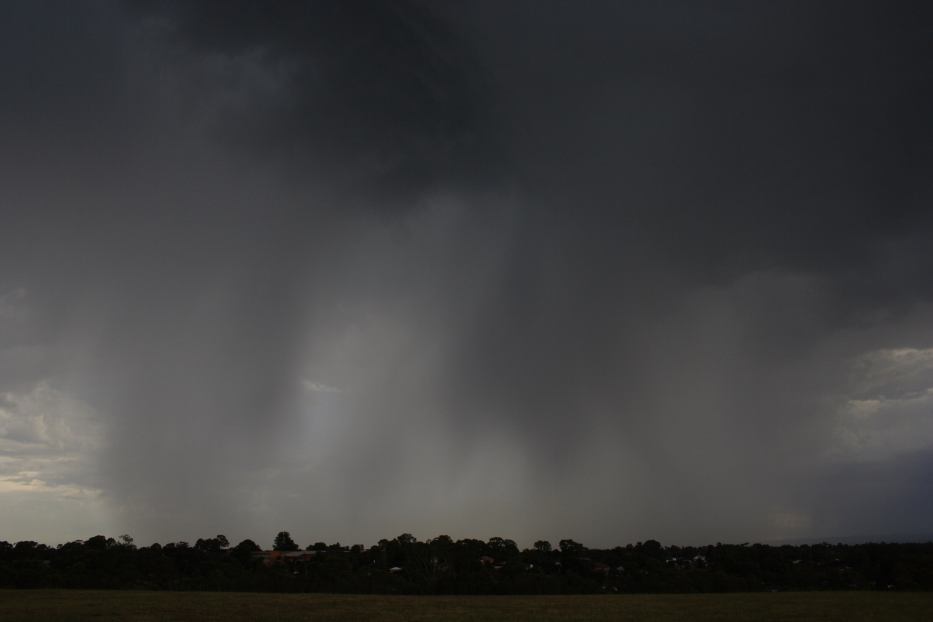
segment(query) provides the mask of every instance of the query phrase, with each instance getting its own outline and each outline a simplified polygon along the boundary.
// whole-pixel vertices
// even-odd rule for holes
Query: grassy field
[[[178,620],[271,621],[284,622],[306,620],[326,622],[367,620],[396,621],[450,620],[455,621],[591,621],[610,620],[643,621],[714,621],[737,620],[852,622],[873,620],[896,621],[933,620],[933,594],[903,593],[783,593],[702,595],[538,596],[449,597],[320,595],[179,592],[27,590],[0,590],[0,620],[5,622],[59,620],[113,620],[146,621]]]

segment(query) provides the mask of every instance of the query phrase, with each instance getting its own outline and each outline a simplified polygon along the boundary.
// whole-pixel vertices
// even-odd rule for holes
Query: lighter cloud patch
[[[855,362],[852,389],[840,408],[836,442],[833,453],[838,457],[859,460],[883,460],[906,453],[933,449],[933,349],[897,348],[876,350],[863,355]]]
[[[45,381],[36,384],[26,391],[0,393],[0,524],[3,528],[3,537],[8,540],[27,539],[54,542],[83,537],[111,529],[110,512],[97,476],[97,457],[104,444],[103,430],[96,412],[88,405]]]
[[[9,493],[42,493],[51,494],[61,498],[78,499],[98,499],[102,493],[99,489],[87,488],[71,485],[52,484],[36,477],[30,477],[37,472],[23,472],[13,476],[0,479],[0,494]]]
[[[63,450],[78,450],[95,448],[101,444],[100,430],[90,408],[85,404],[52,387],[46,382],[40,382],[26,393],[5,392],[0,394],[0,439],[9,447],[21,445],[25,454],[28,447]]]
[[[922,349],[912,348],[893,348],[873,351],[862,355],[856,362],[854,368],[858,395],[865,397],[899,397],[911,392],[920,393],[933,386],[933,348]]]
[[[302,385],[307,391],[318,393],[342,393],[342,390],[338,387],[333,386],[307,379],[302,379]]]
[[[8,492],[41,492],[70,497],[96,495],[100,492],[93,484],[94,460],[103,443],[102,429],[93,411],[85,404],[52,387],[46,382],[40,382],[27,392],[0,392],[0,494]]]

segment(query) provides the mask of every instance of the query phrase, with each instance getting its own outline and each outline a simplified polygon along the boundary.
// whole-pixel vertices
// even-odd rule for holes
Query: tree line
[[[508,538],[454,540],[444,535],[421,542],[408,533],[369,547],[318,542],[301,549],[285,530],[274,537],[272,551],[265,551],[250,539],[233,545],[222,535],[195,541],[137,546],[128,534],[115,539],[100,535],[53,547],[31,541],[0,542],[0,588],[63,588],[432,594],[544,594],[822,590],[933,590],[933,543],[808,544],[804,545],[720,544],[696,547],[663,546],[654,540],[607,549],[590,548],[572,540],[562,540],[555,546],[542,540],[523,550]]]

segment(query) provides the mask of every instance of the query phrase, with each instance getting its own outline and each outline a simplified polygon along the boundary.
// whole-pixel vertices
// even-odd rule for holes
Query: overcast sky
[[[652,538],[682,544],[888,534],[930,534],[933,516],[933,69],[929,2],[456,2],[13,0],[0,6],[0,540],[58,541],[129,532],[142,544],[224,535],[268,544],[284,528],[302,545],[317,541],[368,544],[395,535],[561,539],[604,547]]]

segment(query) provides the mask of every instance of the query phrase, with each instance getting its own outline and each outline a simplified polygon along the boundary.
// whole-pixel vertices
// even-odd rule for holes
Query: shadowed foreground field
[[[856,622],[865,620],[906,621],[933,620],[933,594],[905,593],[836,592],[676,595],[561,596],[381,596],[176,592],[31,590],[0,590],[0,618],[3,622],[58,620],[128,620],[132,621],[197,620],[354,621],[359,620],[410,621],[443,620],[479,622],[505,620],[533,621],[602,620],[658,621],[687,620],[703,621],[738,620]]]

